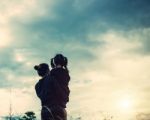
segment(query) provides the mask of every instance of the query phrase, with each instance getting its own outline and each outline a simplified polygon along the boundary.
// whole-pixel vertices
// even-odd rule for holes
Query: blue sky
[[[95,119],[98,118],[101,111],[114,115],[118,119],[128,119],[140,112],[150,113],[149,105],[150,89],[149,85],[150,71],[149,73],[150,61],[150,21],[149,23],[150,15],[150,0],[94,0],[54,0],[56,1],[48,0],[13,0],[15,1],[6,0],[1,2],[0,9],[0,78],[1,82],[0,87],[0,92],[2,101],[0,105],[3,110],[0,115],[8,114],[9,102],[9,90],[11,87],[13,92],[12,97],[13,106],[14,110],[14,114],[18,114],[28,110],[34,110],[38,113],[40,110],[40,103],[35,94],[34,87],[39,78],[38,77],[33,69],[33,66],[42,62],[48,62],[57,53],[62,53],[69,58],[69,66],[71,78],[70,86],[71,92],[70,102],[68,105],[69,114],[80,114],[86,118],[86,116],[95,114]],[[15,107],[18,105],[23,106],[19,108]],[[120,116],[129,116],[129,118],[122,117]]]

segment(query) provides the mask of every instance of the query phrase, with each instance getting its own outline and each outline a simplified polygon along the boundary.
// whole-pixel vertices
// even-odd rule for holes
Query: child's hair
[[[68,71],[67,64],[68,66],[68,61],[67,57],[66,57],[61,54],[56,54],[56,56],[55,57],[51,59],[51,67],[53,68],[57,66],[57,65],[61,65],[63,67]]]

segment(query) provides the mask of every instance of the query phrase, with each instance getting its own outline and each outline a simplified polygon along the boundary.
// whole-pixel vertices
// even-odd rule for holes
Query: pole
[[[10,100],[9,113],[9,120],[12,120],[12,101],[11,97],[12,95],[12,91],[10,87]]]

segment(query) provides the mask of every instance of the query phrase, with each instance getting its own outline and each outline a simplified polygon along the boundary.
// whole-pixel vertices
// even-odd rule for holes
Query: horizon
[[[150,24],[149,20],[150,16],[150,0],[129,0],[118,0],[114,1],[110,0],[71,0],[54,0],[32,0],[28,1],[24,0],[16,0],[12,1],[6,0],[1,2],[0,9],[0,82],[0,96],[1,100],[0,105],[0,116],[4,116],[9,114],[10,100],[11,98],[12,106],[12,113],[15,115],[29,111],[34,111],[38,116],[40,112],[40,101],[35,93],[34,87],[39,78],[33,66],[43,62],[50,64],[50,60],[55,54],[60,53],[67,57],[69,62],[68,66],[71,78],[69,85],[71,91],[70,100],[67,106],[68,115],[73,116],[80,116],[84,119],[88,120],[91,116],[95,120],[102,119],[99,117],[103,114],[107,114],[114,117],[113,120],[136,120],[136,115],[140,113],[144,113],[144,120],[148,120],[150,113],[150,106],[149,102],[150,94],[150,69]],[[12,92],[10,96],[10,88]]]

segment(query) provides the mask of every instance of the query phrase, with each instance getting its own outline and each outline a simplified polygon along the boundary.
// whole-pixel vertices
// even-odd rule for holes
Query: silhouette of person
[[[39,75],[40,76],[42,77],[35,86],[36,93],[39,98],[40,98],[42,107],[41,114],[41,119],[44,120],[67,120],[67,113],[65,109],[66,107],[67,102],[69,102],[69,97],[70,91],[68,86],[70,79],[69,72],[67,68],[68,61],[66,57],[65,58],[62,54],[58,54],[53,58],[51,60],[51,66],[52,68],[50,72],[49,67],[46,63],[43,63],[39,65],[34,67],[37,71]]]

